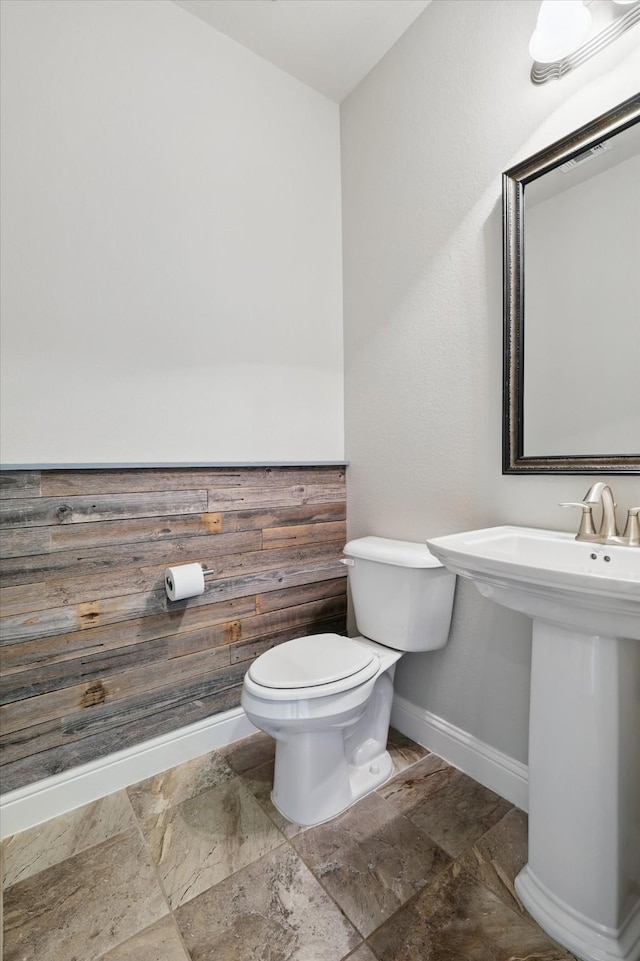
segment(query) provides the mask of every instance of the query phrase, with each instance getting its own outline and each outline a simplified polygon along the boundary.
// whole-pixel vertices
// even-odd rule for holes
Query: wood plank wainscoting
[[[0,513],[2,529],[0,768],[4,793],[239,705],[242,677],[254,658],[264,650],[296,635],[346,631],[346,577],[339,560],[345,539],[345,467],[274,467],[0,471]],[[214,569],[203,595],[184,601],[168,601],[162,579],[166,566],[199,561]]]

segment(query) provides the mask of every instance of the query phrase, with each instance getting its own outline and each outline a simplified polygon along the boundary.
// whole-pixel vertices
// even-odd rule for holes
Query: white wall
[[[535,88],[529,81],[528,43],[539,10],[538,0],[435,0],[342,106],[343,233],[345,288],[346,449],[349,460],[349,537],[370,533],[418,541],[440,534],[506,523],[569,529],[577,520],[558,510],[557,502],[581,498],[592,479],[578,476],[501,476],[502,267],[501,262],[501,172],[638,91],[638,28],[562,81]],[[442,652],[405,657],[398,668],[397,693],[519,761],[527,758],[530,629],[528,620],[482,599],[470,582],[459,583],[450,643]],[[640,503],[640,480],[615,477],[611,481],[622,509]]]
[[[3,0],[2,159],[3,194],[2,415],[3,461],[11,464],[141,462],[310,461],[343,459],[342,351],[339,122],[336,105],[166,0]]]

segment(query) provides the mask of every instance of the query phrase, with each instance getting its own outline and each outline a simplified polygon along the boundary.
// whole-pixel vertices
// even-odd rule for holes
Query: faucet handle
[[[557,505],[562,508],[577,507],[581,509],[582,513],[580,525],[576,539],[585,539],[590,538],[596,534],[592,514],[592,503],[584,502],[564,502]]]
[[[627,519],[623,535],[623,538],[628,546],[640,546],[640,518],[639,520],[640,507],[635,507],[628,510]]]

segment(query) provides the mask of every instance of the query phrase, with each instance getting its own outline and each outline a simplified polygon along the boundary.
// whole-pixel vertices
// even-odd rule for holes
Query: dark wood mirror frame
[[[640,93],[507,171],[503,175],[503,263],[504,347],[503,376],[503,474],[519,473],[534,474],[552,473],[561,474],[577,473],[582,474],[640,474],[640,455],[572,456],[524,456],[523,406],[524,396],[524,322],[525,318],[524,221],[524,189],[525,185],[599,142],[612,136],[640,121]]]

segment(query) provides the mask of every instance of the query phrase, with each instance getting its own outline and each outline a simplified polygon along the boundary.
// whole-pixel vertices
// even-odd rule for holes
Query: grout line
[[[167,908],[168,913],[173,913],[169,900],[160,876],[158,868],[153,857],[145,835],[142,829],[141,820],[137,816],[126,787],[124,791],[139,834],[152,867],[153,874],[159,887]]]
[[[126,788],[127,797],[132,808],[135,820],[144,842],[169,911],[173,916],[177,909],[201,896],[246,868],[281,848],[287,840],[259,803],[255,796],[243,782],[243,775],[233,770],[219,750],[215,749],[209,753],[218,755],[227,765],[232,772],[232,776],[218,784],[212,784],[200,791],[182,799],[175,804],[171,804],[166,810],[170,810],[179,806],[212,790],[226,786],[236,782],[242,793],[256,805],[262,815],[267,818],[272,826],[281,835],[281,841],[273,847],[264,851],[253,860],[239,867],[193,897],[172,908],[157,867],[155,860],[152,855],[141,825],[143,818],[138,818],[132,805]],[[256,765],[248,770],[252,771],[263,765]],[[255,735],[249,735],[246,737],[255,737]],[[178,768],[183,766],[177,764]]]
[[[287,841],[295,857],[302,862],[313,878],[344,918],[348,924],[357,934],[362,940],[354,949],[354,951],[361,947],[362,943],[364,943],[365,937],[356,925],[354,921],[349,917],[325,885],[305,859],[301,853],[297,850],[293,844],[293,838],[286,838]],[[305,831],[310,830],[313,826],[309,828],[304,829]]]
[[[178,935],[179,941],[185,953],[185,961],[189,961],[191,957],[190,953],[183,938],[182,933],[176,919],[174,910],[171,906],[160,875],[158,867],[153,857],[145,835],[142,829],[142,819],[138,817],[131,801],[127,788],[123,788],[136,825],[151,864],[153,873],[167,907],[168,914]],[[136,932],[137,935],[142,932]]]
[[[413,893],[404,903],[399,906],[367,936],[367,946],[372,950],[368,943],[368,939],[373,937],[378,931],[386,925],[397,915],[408,907],[412,902],[416,900],[445,873],[450,870],[454,862],[454,858],[446,864],[438,871],[418,890]]]
[[[107,842],[130,833],[137,825],[134,811],[134,823],[127,825],[99,840],[89,841],[83,846],[61,858],[46,865],[38,870],[23,877],[18,877],[8,885],[4,883],[4,871],[1,878],[3,891],[7,891],[16,885],[35,877],[44,872],[52,869],[75,857],[86,853]],[[131,805],[125,788],[121,788],[93,801],[88,802],[80,806],[34,826],[5,837],[0,844],[0,851],[3,852],[12,839],[33,832],[51,825],[56,821],[79,815],[82,810],[102,803],[108,798],[121,794],[126,794],[126,801]]]

